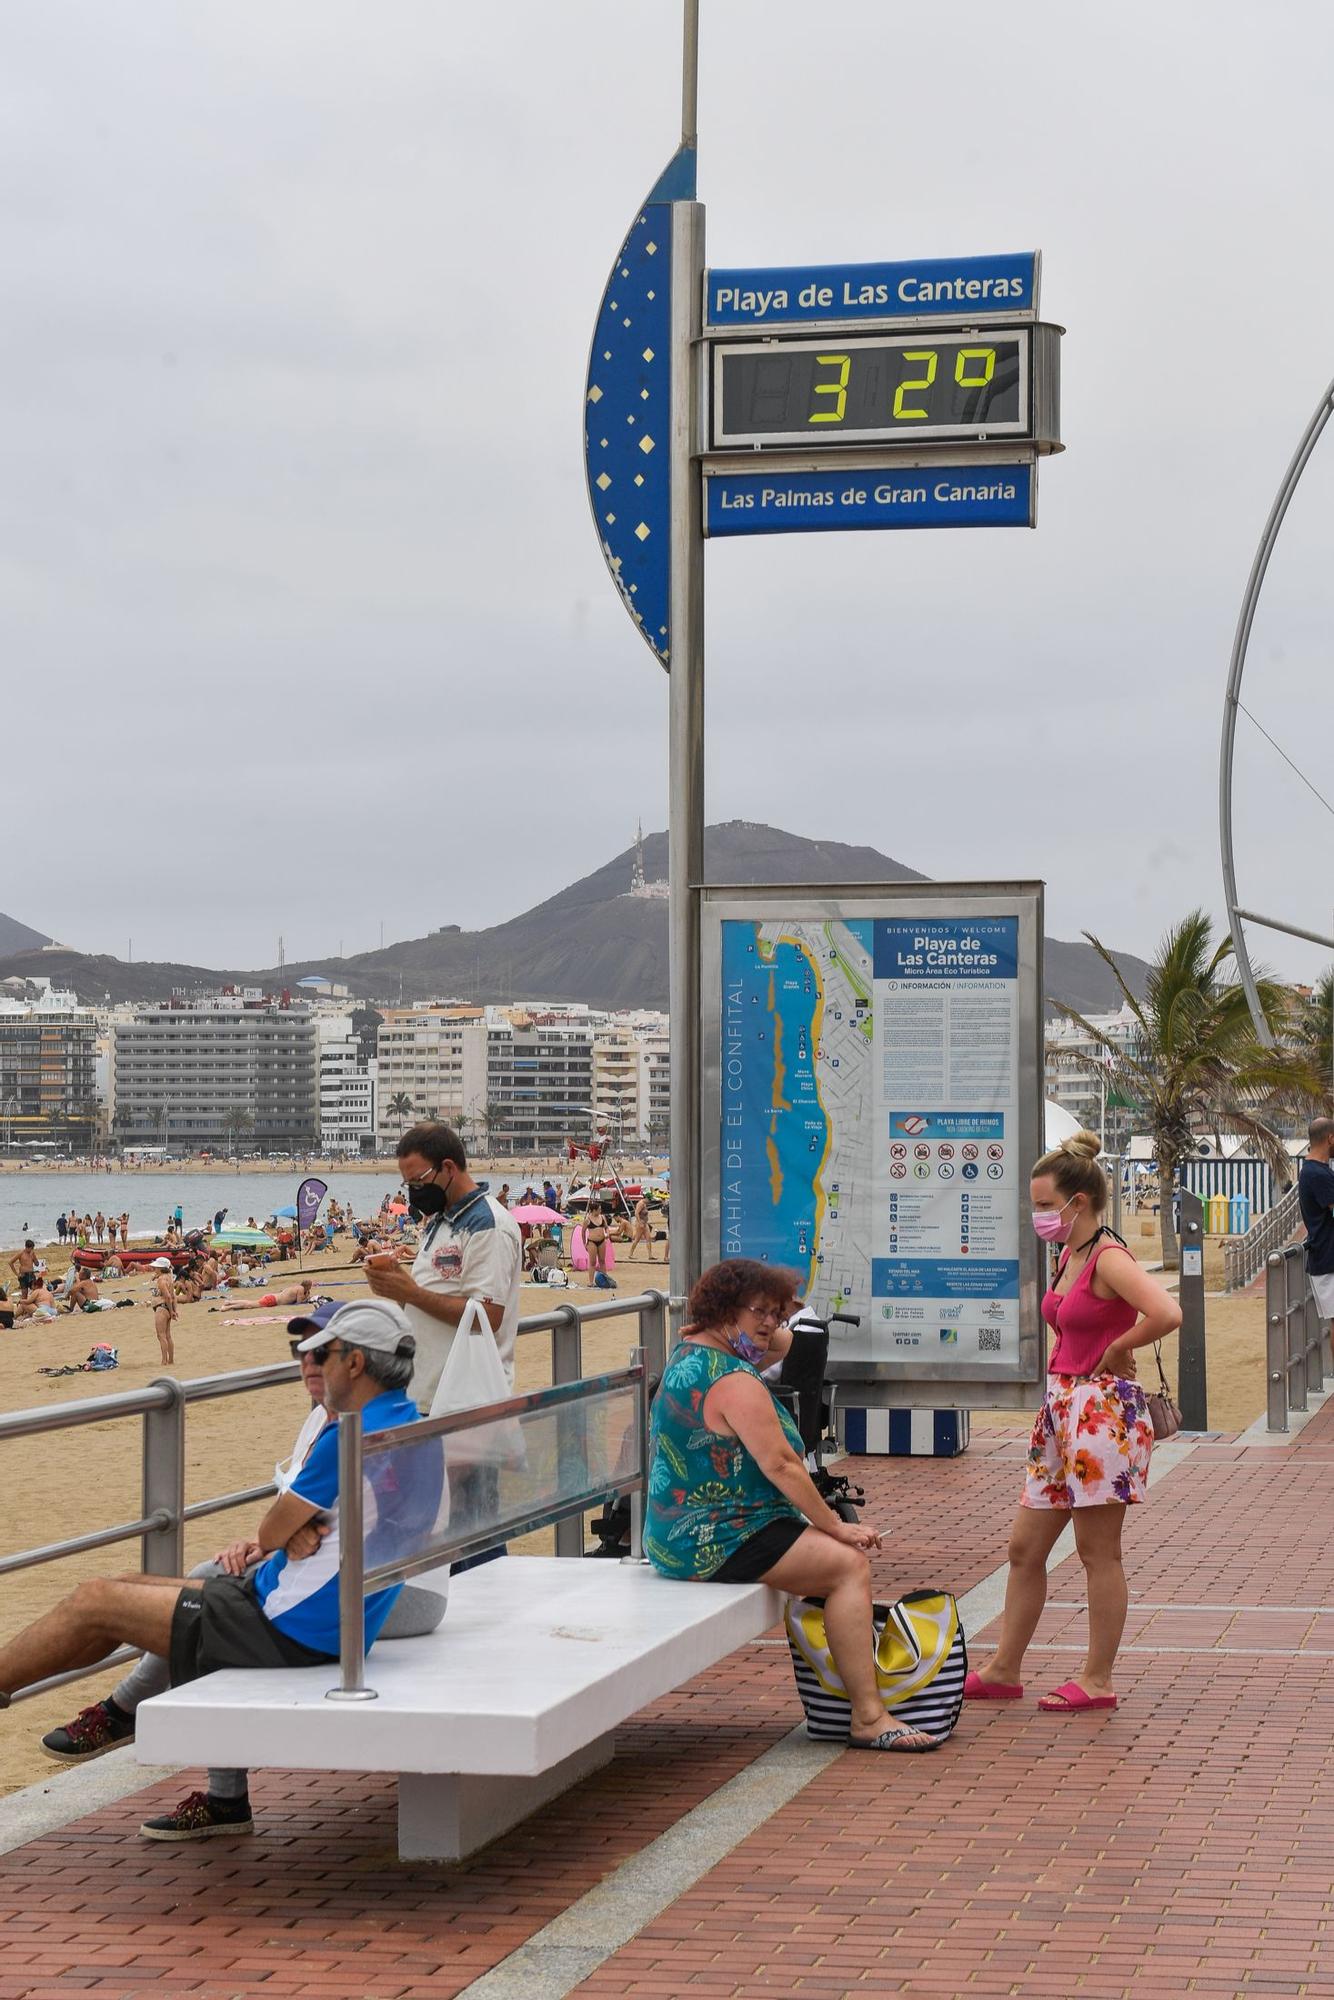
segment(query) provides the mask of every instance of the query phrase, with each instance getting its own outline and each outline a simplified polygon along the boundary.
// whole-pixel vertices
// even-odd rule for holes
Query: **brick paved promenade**
[[[252,1782],[257,1837],[178,1847],[141,1843],[136,1824],[199,1781],[189,1773],[35,1840],[0,1859],[0,2000],[68,1996],[302,1996],[302,2000],[449,2000],[477,1985],[478,2000],[566,1993],[651,2000],[903,1995],[1314,1995],[1334,1997],[1334,1506],[1334,1398],[1289,1446],[1203,1441],[1158,1483],[1127,1531],[1132,1608],[1115,1715],[1081,1719],[1041,1716],[1033,1704],[967,1708],[955,1739],[931,1758],[837,1756],[730,1848],[715,1846],[643,1926],[605,1919],[595,1888],[616,1867],[632,1904],[691,1809],[675,1859],[721,1784],[742,1772],[760,1781],[798,1718],[785,1649],[769,1639],[746,1649],[627,1726],[613,1764],[464,1867],[400,1866],[395,1857],[392,1781],[259,1773]],[[881,1592],[936,1582],[964,1591],[997,1569],[1017,1488],[1024,1441],[1011,1431],[986,1433],[957,1463],[861,1461],[872,1518],[889,1529]],[[1068,1677],[1083,1631],[1081,1571],[1070,1558],[1053,1570],[1050,1606],[1030,1661],[1030,1694]],[[583,1948],[542,1950],[543,1930],[566,1911]],[[22,1707],[0,1727],[24,1728]]]

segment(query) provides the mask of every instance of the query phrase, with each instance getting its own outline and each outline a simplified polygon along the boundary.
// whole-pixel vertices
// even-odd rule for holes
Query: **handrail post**
[[[1266,1323],[1267,1431],[1285,1433],[1289,1430],[1286,1324],[1281,1311],[1280,1292],[1282,1255],[1271,1251],[1266,1260],[1266,1290],[1265,1299]]]
[[[631,1352],[631,1366],[638,1366],[641,1372],[636,1401],[636,1436],[638,1455],[638,1483],[631,1494],[631,1539],[629,1555],[623,1559],[636,1564],[644,1562],[643,1537],[647,1498],[649,1462],[649,1415],[650,1391],[646,1349],[641,1345]]]
[[[1304,1413],[1308,1407],[1308,1358],[1306,1348],[1305,1314],[1301,1303],[1293,1297],[1292,1277],[1293,1259],[1285,1249],[1280,1253],[1283,1273],[1283,1301],[1291,1384],[1289,1394],[1290,1408]]]
[[[149,1386],[166,1392],[169,1399],[166,1405],[143,1412],[141,1495],[141,1517],[163,1516],[163,1525],[143,1533],[141,1563],[143,1574],[177,1578],[184,1576],[185,1399],[181,1384],[175,1377],[160,1377]]]
[[[342,1414],[338,1427],[338,1461],[340,1681],[338,1687],[326,1691],[327,1700],[363,1701],[377,1699],[376,1691],[365,1686],[363,1439],[360,1410]]]
[[[582,1324],[578,1308],[571,1303],[558,1308],[559,1322],[552,1330],[552,1385],[582,1379]],[[555,1523],[555,1552],[558,1557],[579,1558],[584,1554],[584,1518],[577,1514]],[[558,1431],[577,1421],[578,1412],[564,1409],[557,1416]]]
[[[649,1377],[660,1378],[665,1368],[670,1341],[670,1308],[668,1294],[650,1288],[648,1295],[654,1304],[640,1316],[641,1344],[644,1348],[646,1371]]]
[[[1304,1307],[1303,1319],[1308,1363],[1308,1387],[1323,1395],[1325,1380],[1325,1360],[1323,1328],[1315,1298],[1305,1272],[1304,1259],[1299,1275]]]

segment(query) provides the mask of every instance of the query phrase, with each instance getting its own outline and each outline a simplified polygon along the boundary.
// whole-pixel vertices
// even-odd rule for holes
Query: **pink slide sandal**
[[[1099,1710],[1113,1710],[1119,1705],[1117,1696],[1090,1697],[1076,1682],[1068,1681],[1038,1701],[1038,1708],[1044,1712],[1057,1714]]]
[[[963,1692],[965,1700],[996,1701],[1012,1701],[1022,1699],[1024,1692],[1023,1686],[984,1682],[978,1673],[971,1671],[966,1675]]]

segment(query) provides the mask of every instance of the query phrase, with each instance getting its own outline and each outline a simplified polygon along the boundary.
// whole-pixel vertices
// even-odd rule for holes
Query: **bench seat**
[[[444,1623],[430,1636],[377,1643],[367,1659],[366,1683],[378,1695],[374,1701],[329,1701],[324,1696],[337,1679],[335,1667],[216,1672],[143,1703],[138,1712],[135,1754],[147,1763],[393,1772],[399,1779],[399,1850],[404,1859],[456,1860],[483,1845],[611,1758],[614,1729],[635,1712],[772,1627],[782,1616],[782,1596],[762,1585],[693,1585],[667,1580],[647,1566],[607,1561],[511,1556],[453,1578]]]

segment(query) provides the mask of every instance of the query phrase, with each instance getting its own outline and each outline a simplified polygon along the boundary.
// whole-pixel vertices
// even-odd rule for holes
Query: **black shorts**
[[[337,1656],[315,1651],[287,1636],[265,1616],[248,1579],[224,1575],[186,1586],[181,1592],[173,1615],[169,1648],[171,1686],[179,1686],[205,1674],[228,1667],[277,1668],[327,1663]]]
[[[29,1289],[38,1286],[38,1274],[32,1271],[23,1271],[18,1274],[18,1280],[20,1295],[26,1295]]]
[[[788,1553],[809,1525],[804,1519],[784,1518],[767,1524],[744,1542],[708,1580],[725,1583],[748,1583],[758,1581]]]

